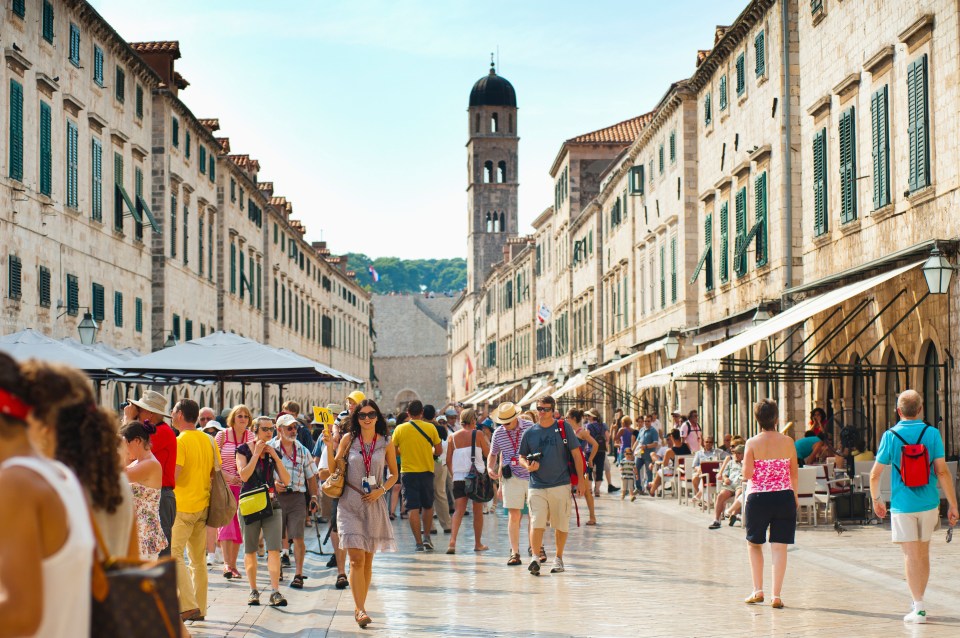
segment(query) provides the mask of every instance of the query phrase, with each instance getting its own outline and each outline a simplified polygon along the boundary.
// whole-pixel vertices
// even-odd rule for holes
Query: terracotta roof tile
[[[180,58],[179,41],[150,41],[146,42],[129,42],[129,46],[139,53],[155,53],[166,52],[175,54],[176,58]]]
[[[726,33],[730,26],[718,25],[715,30],[714,46],[721,40]]]
[[[696,67],[699,67],[703,62],[710,54],[711,50],[698,50],[697,54]]]
[[[271,181],[267,181],[263,182],[259,182],[257,185],[260,191],[273,191],[274,187],[274,183]]]
[[[229,154],[231,149],[230,148],[230,141],[228,137],[224,137],[220,138],[215,138],[220,145],[222,154]]]
[[[215,118],[198,118],[198,122],[212,132],[218,131],[220,128],[219,119]]]
[[[270,199],[270,204],[274,206],[281,207],[285,207],[286,203],[286,198],[282,196],[271,196]]]
[[[178,89],[184,89],[188,87],[190,83],[178,72],[174,72],[174,83]]]
[[[236,154],[234,155],[228,155],[228,158],[234,162],[237,166],[243,170],[251,170],[255,172],[259,172],[260,166],[258,161],[250,158],[248,154]]]
[[[644,127],[652,120],[653,111],[624,121],[611,126],[581,135],[567,140],[566,143],[631,143],[637,138]]]

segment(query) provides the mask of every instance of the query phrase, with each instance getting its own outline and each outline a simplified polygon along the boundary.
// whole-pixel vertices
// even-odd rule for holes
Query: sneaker
[[[336,557],[334,554],[328,561],[326,564],[326,567],[331,568],[337,567],[337,562]]]
[[[738,515],[734,514],[730,516],[729,522],[729,526],[732,527],[737,523],[738,519]]]
[[[562,558],[556,556],[553,567],[551,569],[551,573],[561,573],[565,571],[564,564]]]
[[[635,491],[631,496],[630,500],[633,502],[635,501],[637,497],[637,493]]]
[[[287,605],[287,601],[282,594],[278,591],[274,591],[270,597],[270,605],[276,607],[283,607]]]
[[[903,618],[903,622],[910,624],[925,624],[927,621],[926,610],[913,610],[907,614]]]
[[[715,520],[709,525],[708,529],[718,529],[721,527],[721,523],[719,521]]]
[[[248,605],[252,605],[256,606],[260,605],[260,593],[256,590],[251,590],[251,591],[248,597]]]
[[[536,559],[532,560],[528,567],[528,571],[535,576],[540,576],[540,561]]]
[[[621,490],[621,488],[610,484],[609,483],[607,489],[608,493],[612,493],[617,492]]]
[[[214,564],[218,565],[223,563],[223,558],[221,548],[217,546],[213,555]]]
[[[417,544],[415,548],[415,552],[424,552],[425,550],[425,548],[423,544]]]
[[[423,546],[424,550],[429,551],[434,551],[434,547],[432,543],[429,539],[425,539],[423,543]]]
[[[291,563],[289,555],[285,552],[281,553],[281,565],[286,567],[290,567]]]
[[[213,555],[212,553],[208,553],[207,556],[206,563],[208,567],[213,565],[214,564]]]
[[[433,528],[431,531],[431,535],[435,535],[439,534],[439,532],[438,528]]]

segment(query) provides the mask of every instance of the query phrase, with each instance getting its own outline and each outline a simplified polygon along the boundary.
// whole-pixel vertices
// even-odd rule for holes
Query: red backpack
[[[576,466],[572,454],[574,453],[569,451],[565,427],[564,419],[557,420],[557,430],[561,437],[564,449],[567,451],[567,460],[569,473],[572,487],[577,488],[579,481],[579,477],[576,470]],[[583,467],[586,468],[586,461],[582,447],[578,447],[577,451],[581,456],[583,463]]]
[[[903,485],[912,488],[925,486],[929,483],[930,463],[928,450],[921,442],[926,430],[932,426],[926,425],[921,432],[916,444],[910,444],[892,428],[890,432],[904,443],[901,449],[900,467],[893,465],[900,475]]]

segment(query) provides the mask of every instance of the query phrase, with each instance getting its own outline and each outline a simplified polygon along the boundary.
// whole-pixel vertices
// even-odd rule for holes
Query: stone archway
[[[410,402],[416,400],[420,400],[419,394],[410,388],[399,391],[395,398],[395,408],[397,412],[405,411]]]

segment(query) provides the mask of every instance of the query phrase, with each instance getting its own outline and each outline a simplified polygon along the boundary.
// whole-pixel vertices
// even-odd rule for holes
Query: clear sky
[[[672,81],[692,75],[698,49],[711,48],[715,25],[731,23],[749,0],[580,0],[316,0],[93,0],[93,4],[126,40],[179,40],[182,54],[176,69],[192,84],[179,95],[198,117],[217,117],[234,153],[246,153],[261,161],[260,180],[275,182],[275,192],[293,201],[294,215],[307,225],[307,240],[325,239],[334,253],[361,252],[373,257],[396,256],[405,258],[466,256],[466,181],[467,101],[472,84],[488,72],[490,52],[499,50],[499,72],[517,88],[520,143],[520,233],[530,232],[530,222],[553,201],[553,184],[547,172],[563,140],[643,113],[654,107]]]

